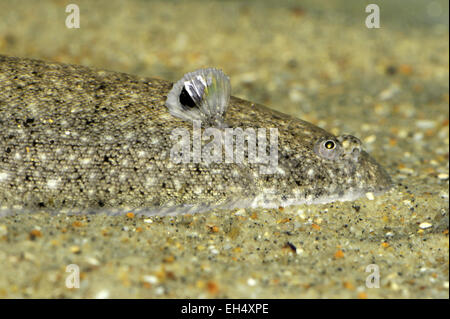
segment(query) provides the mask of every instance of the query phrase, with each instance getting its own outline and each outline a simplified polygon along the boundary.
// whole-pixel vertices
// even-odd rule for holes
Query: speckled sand
[[[0,218],[0,297],[66,297],[156,297],[329,298],[449,298],[448,178],[449,168],[449,56],[448,1],[409,1],[406,9],[403,1],[377,1],[381,9],[381,29],[367,29],[364,24],[365,16],[364,3],[339,1],[306,1],[299,5],[292,1],[250,1],[246,3],[199,1],[180,2],[120,1],[77,1],[81,11],[81,29],[71,30],[64,28],[66,1],[0,1],[0,53],[77,64],[175,80],[186,72],[211,65],[221,68],[230,76],[234,95],[260,103],[312,122],[336,134],[345,132],[360,137],[366,148],[389,172],[398,186],[388,194],[369,200],[323,205],[290,207],[283,210],[253,210],[217,211],[202,215],[156,218],[96,215],[51,216],[46,213],[22,214]],[[78,264],[81,271],[81,288],[72,290],[65,287],[68,264]],[[378,264],[381,277],[380,288],[366,288],[366,268],[369,264]]]

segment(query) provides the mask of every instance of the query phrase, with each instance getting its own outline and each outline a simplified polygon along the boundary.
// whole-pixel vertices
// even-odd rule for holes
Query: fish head
[[[344,192],[343,196],[358,197],[369,192],[376,194],[381,193],[391,188],[392,182],[389,176],[382,166],[377,163],[367,152],[363,150],[362,142],[357,138],[351,135],[342,135],[335,137],[324,137],[320,138],[314,143],[313,150],[316,156],[319,164],[320,170],[326,171],[330,179],[328,184],[335,184],[340,185],[340,192]]]
[[[265,178],[265,184],[266,190],[265,195],[257,199],[257,206],[266,206],[270,207],[300,204],[317,204],[338,201],[354,200],[370,193],[377,195],[384,193],[392,187],[391,179],[383,167],[376,162],[363,148],[361,141],[352,135],[345,135],[335,136],[309,123],[304,122],[299,129],[291,132],[288,139],[282,137],[287,135],[282,132],[280,137],[277,173]],[[285,143],[289,140],[288,147]]]

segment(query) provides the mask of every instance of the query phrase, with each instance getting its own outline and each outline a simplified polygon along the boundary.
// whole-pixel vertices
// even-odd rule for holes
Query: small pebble
[[[429,228],[433,226],[432,224],[427,222],[424,222],[422,223],[418,226],[422,229],[426,229]]]
[[[251,278],[250,277],[247,281],[247,284],[250,286],[254,286],[258,283],[257,282],[255,279]]]
[[[143,281],[147,283],[153,284],[157,284],[158,282],[158,278],[156,276],[150,275],[147,275],[143,276]]]
[[[416,122],[416,126],[421,129],[431,129],[435,127],[437,123],[431,120],[417,120]]]
[[[207,284],[207,286],[208,292],[212,294],[216,294],[219,290],[217,283],[213,282],[214,281],[209,281]]]
[[[422,132],[417,132],[413,135],[413,139],[416,141],[421,141],[423,139],[424,135],[424,133]]]
[[[339,249],[334,255],[335,258],[340,259],[338,258],[342,258],[344,257],[344,253],[343,251]]]
[[[295,89],[291,89],[289,93],[289,98],[292,102],[296,103],[303,101],[305,99],[302,93]]]
[[[379,96],[380,100],[384,101],[388,100],[392,98],[398,93],[400,92],[400,90],[398,86],[392,86],[380,92]]]
[[[369,135],[371,136],[367,136],[364,140],[364,143],[370,144],[374,142],[375,142],[376,138],[376,136],[374,135]]]
[[[445,173],[439,173],[437,177],[442,180],[448,180],[449,178],[449,174]]]
[[[297,209],[297,213],[300,218],[304,220],[305,218],[306,220],[306,216],[305,213],[303,209],[299,209],[298,211]]]
[[[401,172],[412,175],[413,174],[415,173],[414,169],[408,168],[410,167],[401,167],[400,170]]]
[[[33,263],[36,259],[35,255],[31,254],[33,253],[25,252],[23,256],[25,260],[32,261]]]
[[[394,282],[392,282],[391,285],[391,289],[395,291],[398,291],[400,288],[398,284]]]
[[[94,266],[99,266],[100,264],[100,263],[96,258],[92,257],[89,257],[89,256],[85,258],[86,261],[89,265]]]
[[[215,255],[219,254],[219,251],[212,245],[211,245],[207,248],[209,248],[211,253]]]
[[[79,246],[73,245],[75,246],[71,246],[70,249],[70,251],[75,254],[77,254],[81,252],[81,250]]]
[[[155,294],[158,295],[160,295],[164,294],[164,288],[162,287],[157,287],[155,290]]]
[[[95,295],[95,299],[105,299],[109,298],[110,292],[108,290],[104,289],[100,291]]]
[[[30,232],[29,237],[32,241],[33,240],[37,238],[38,237],[42,237],[42,234],[40,230],[38,229],[34,229]]]
[[[412,202],[409,200],[405,200],[404,199],[403,204],[409,207],[412,207]]]
[[[400,129],[398,133],[398,137],[401,138],[406,138],[408,135],[408,131],[405,129]]]
[[[372,192],[368,192],[365,194],[367,199],[372,200],[376,199],[375,198],[373,193]]]

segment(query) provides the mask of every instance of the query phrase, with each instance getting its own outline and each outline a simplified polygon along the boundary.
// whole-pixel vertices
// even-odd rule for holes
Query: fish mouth
[[[350,175],[354,175],[360,179],[357,186],[360,191],[366,193],[371,192],[374,194],[381,194],[389,190],[394,186],[391,178],[385,169],[366,152],[363,149],[362,142],[357,137],[350,135],[341,135],[336,138],[342,144],[342,152],[340,160],[347,168]]]
[[[376,195],[384,193],[394,187],[394,184],[390,176],[384,168],[373,158],[366,152],[362,150],[361,155],[362,166],[367,172],[367,178],[369,185],[367,185],[367,192],[372,192]]]
[[[345,183],[326,186],[319,191],[309,189],[308,191],[300,190],[296,193],[283,193],[275,189],[263,189],[260,194],[254,198],[251,207],[275,208],[296,205],[326,204],[339,201],[352,201],[366,197],[370,200],[372,196],[382,195],[392,189],[394,185],[391,178],[385,169],[380,165],[366,152],[361,150],[357,159],[352,158],[341,163],[343,170],[347,172],[349,178]]]

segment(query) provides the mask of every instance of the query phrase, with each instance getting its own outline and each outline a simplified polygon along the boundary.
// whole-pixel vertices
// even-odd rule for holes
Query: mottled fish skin
[[[0,55],[0,207],[8,208],[51,209],[146,208],[149,212],[162,214],[172,207],[175,212],[194,212],[217,207],[227,208],[268,206],[273,207],[305,203],[322,203],[338,200],[352,200],[370,192],[378,194],[391,188],[391,180],[382,167],[362,150],[357,160],[350,159],[353,149],[360,147],[359,140],[351,137],[337,137],[307,122],[271,110],[263,106],[232,97],[224,119],[229,127],[278,128],[278,170],[276,174],[261,175],[257,164],[174,164],[169,155],[174,143],[170,138],[173,129],[183,127],[192,132],[192,124],[174,117],[166,110],[165,101],[173,83],[162,80],[106,71],[95,70],[87,67],[46,62]],[[344,152],[339,160],[331,161],[320,157],[313,151],[317,141],[325,139],[340,141]]]

